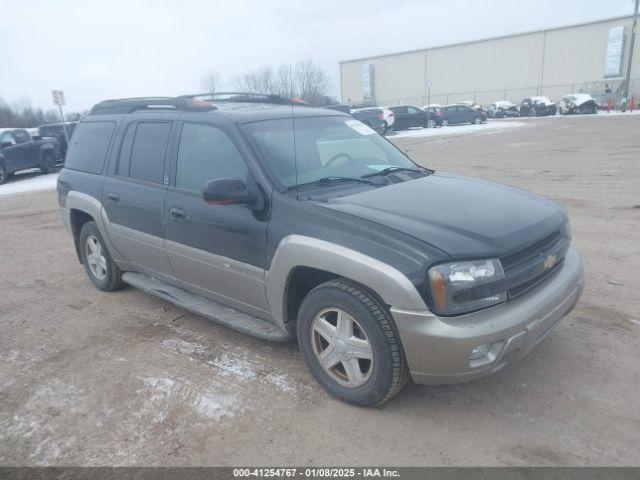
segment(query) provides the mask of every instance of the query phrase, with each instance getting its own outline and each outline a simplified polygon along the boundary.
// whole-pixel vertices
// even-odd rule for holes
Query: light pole
[[[635,0],[635,5],[633,21],[631,37],[630,40],[629,55],[625,81],[624,98],[626,102],[628,100],[629,92],[632,63],[635,44],[635,38],[636,30],[638,15],[638,9],[640,0]]]

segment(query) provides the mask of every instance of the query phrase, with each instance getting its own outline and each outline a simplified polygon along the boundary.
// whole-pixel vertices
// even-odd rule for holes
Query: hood
[[[426,177],[345,196],[326,202],[318,202],[317,205],[362,218],[413,236],[457,258],[498,256],[513,252],[533,242],[562,227],[567,220],[564,209],[554,202],[534,194],[511,187],[486,181],[441,172]]]

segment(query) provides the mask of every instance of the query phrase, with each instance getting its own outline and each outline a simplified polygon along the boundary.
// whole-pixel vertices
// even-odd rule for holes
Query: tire
[[[408,368],[396,328],[384,304],[371,292],[345,279],[335,279],[323,283],[307,294],[300,307],[297,324],[298,344],[311,374],[332,396],[351,404],[368,407],[380,405],[394,396],[405,386],[409,376]],[[321,365],[320,358],[322,354],[333,363],[326,368]],[[351,325],[342,331],[339,326]],[[356,358],[357,352],[362,356]]]
[[[55,169],[55,155],[47,152],[43,155],[41,164],[40,169],[42,174],[47,174],[52,173]]]
[[[442,122],[441,126],[442,125],[444,127],[449,125],[449,121],[447,119],[443,119]]]
[[[119,289],[123,287],[122,272],[112,259],[104,242],[95,222],[89,221],[83,225],[79,237],[79,245],[81,254],[82,262],[89,277],[93,284],[99,289],[105,291],[111,291]],[[95,263],[89,257],[91,253],[89,243],[92,243],[97,250],[92,251],[98,255]],[[95,246],[99,244],[99,248]],[[100,275],[103,271],[104,275]]]
[[[473,121],[474,124],[478,125],[482,123],[482,120],[480,116],[476,116]]]
[[[435,128],[437,127],[437,123],[435,119],[430,119],[425,123],[424,127],[427,128]]]
[[[1,164],[0,165],[0,185],[4,184],[8,180],[10,175],[8,173],[5,166]]]

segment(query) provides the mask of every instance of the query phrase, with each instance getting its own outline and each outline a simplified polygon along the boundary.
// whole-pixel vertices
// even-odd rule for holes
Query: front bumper
[[[509,363],[523,357],[530,352],[575,305],[582,291],[584,283],[582,262],[577,252],[571,247],[566,254],[562,268],[543,283],[518,298],[484,310],[456,317],[439,317],[428,311],[420,312],[391,308],[391,313],[398,328],[413,380],[422,384],[445,384],[465,382],[486,376],[499,370]],[[487,355],[479,359],[470,360],[471,351],[477,346],[492,343]]]

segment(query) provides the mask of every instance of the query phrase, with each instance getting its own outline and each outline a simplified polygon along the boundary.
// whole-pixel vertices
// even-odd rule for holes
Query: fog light
[[[489,353],[492,343],[487,343],[489,344],[485,344],[477,346],[472,350],[470,356],[469,360],[476,360],[485,357]]]

